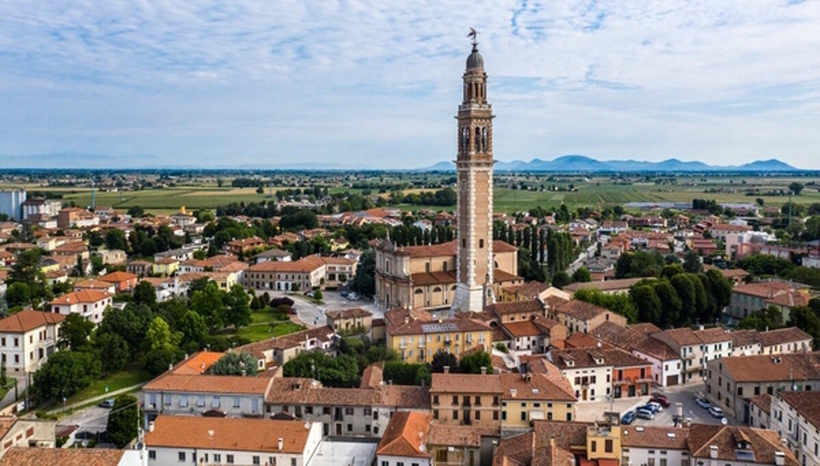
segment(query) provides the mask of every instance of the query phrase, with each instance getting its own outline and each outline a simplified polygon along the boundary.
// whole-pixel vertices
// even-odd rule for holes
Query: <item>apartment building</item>
[[[652,383],[652,364],[629,353],[619,349],[584,348],[556,350],[548,352],[548,359],[560,370],[562,375],[568,380],[578,401],[599,401],[608,400],[610,396],[617,398],[642,396],[648,394]]]
[[[477,348],[488,350],[492,344],[492,330],[490,326],[478,320],[465,316],[447,319],[434,319],[428,311],[418,310],[401,309],[384,313],[387,337],[386,341],[387,347],[395,350],[401,357],[402,361],[415,362],[431,362],[435,354],[440,351],[451,353],[457,356],[470,349]]]
[[[768,354],[784,354],[810,351],[812,346],[812,337],[795,326],[786,328],[762,332],[754,330],[747,330],[733,331],[730,335],[732,339],[732,356]]]
[[[771,399],[770,416],[768,428],[777,432],[780,437],[786,440],[791,451],[802,464],[820,465],[820,393],[810,391],[796,392],[785,391],[776,393]]]
[[[163,416],[158,417],[149,424],[144,443],[147,451],[148,465],[160,466],[186,464],[217,464],[306,466],[322,441],[321,426],[317,423],[305,423],[286,420],[275,420],[177,416]]]
[[[326,265],[322,258],[317,256],[307,256],[295,261],[266,261],[252,265],[245,273],[245,286],[258,291],[278,290],[276,291],[308,290],[322,286],[326,275]]]
[[[620,315],[609,310],[596,305],[579,300],[573,299],[548,310],[548,316],[568,328],[570,334],[577,332],[584,333],[593,333],[601,325],[606,322],[611,322],[624,328],[627,324],[627,319]]]
[[[51,354],[58,350],[59,329],[65,319],[64,315],[26,309],[11,315],[0,320],[0,358],[9,372],[20,374],[34,372],[44,363]]]
[[[502,387],[500,377],[483,374],[468,374],[434,373],[430,389],[431,405],[433,412],[433,419],[443,424],[456,425],[473,425],[483,427],[497,427],[501,425],[501,398],[504,393]]]
[[[266,413],[275,418],[283,416],[320,423],[324,435],[351,437],[381,437],[384,433],[388,423],[395,413],[407,411],[430,412],[430,396],[427,388],[415,386],[401,386],[381,383],[357,388],[336,388],[324,387],[317,380],[306,378],[279,377],[274,379],[266,395],[265,404]]]
[[[747,423],[749,422],[751,408],[748,401],[752,398],[766,393],[773,396],[776,392],[791,391],[808,391],[820,389],[820,352],[788,354],[727,357],[707,362],[706,393],[708,398],[721,407],[727,415]]]
[[[731,323],[740,321],[754,311],[767,308],[770,304],[780,309],[783,314],[783,321],[788,322],[790,309],[794,307],[807,305],[811,297],[807,289],[790,282],[772,281],[768,282],[758,282],[734,286],[730,303],[725,310],[726,316]]]
[[[666,344],[676,353],[680,355],[681,363],[681,378],[680,383],[686,383],[700,381],[705,374],[706,363],[712,360],[731,355],[732,351],[732,335],[719,328],[694,331],[686,326],[656,333],[650,336]]]
[[[320,326],[296,332],[290,334],[237,347],[233,351],[250,354],[257,358],[260,370],[276,366],[281,366],[300,354],[304,351],[322,351],[331,356],[336,356],[336,345],[338,337],[337,333],[329,326]]]
[[[270,375],[264,374],[257,376],[224,376],[210,375],[207,370],[222,357],[224,353],[204,351],[193,355],[177,364],[161,375],[143,386],[144,402],[144,409],[150,419],[162,414],[197,416],[210,414],[231,417],[261,417],[264,413],[264,405],[265,397],[273,380]]]
[[[334,332],[338,333],[349,332],[359,330],[365,333],[370,333],[372,326],[372,312],[359,308],[336,310],[326,312],[327,324]]]
[[[326,280],[325,285],[329,287],[334,288],[341,286],[353,279],[357,270],[357,260],[343,257],[322,257],[326,267]]]

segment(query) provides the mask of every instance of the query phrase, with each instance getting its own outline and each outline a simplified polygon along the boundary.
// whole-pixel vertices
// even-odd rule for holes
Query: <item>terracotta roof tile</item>
[[[47,325],[55,325],[61,323],[65,320],[65,316],[61,314],[55,313],[37,311],[26,309],[11,315],[0,320],[0,332],[5,333],[25,333],[31,330]]]
[[[447,446],[479,448],[481,445],[481,440],[482,436],[500,437],[500,429],[491,427],[468,426],[445,424],[433,421],[430,426],[427,439],[427,443],[432,446]]]
[[[499,325],[506,331],[506,333],[515,338],[527,337],[534,336],[538,336],[543,334],[542,330],[531,320],[527,320],[525,321],[504,323]]]
[[[98,449],[31,448],[13,447],[6,451],[0,462],[0,466],[36,466],[49,465],[72,466],[118,466],[125,452],[124,450]]]
[[[421,458],[431,458],[425,445],[430,426],[431,415],[427,413],[401,411],[393,414],[375,453],[380,456],[391,456]]]
[[[99,277],[99,280],[106,282],[114,283],[118,283],[131,280],[135,280],[139,277],[136,275],[131,273],[119,271],[116,271]]]
[[[621,440],[624,447],[648,448],[665,450],[667,449],[684,450],[688,450],[687,440],[689,435],[689,428],[681,428],[654,426],[641,426],[640,430],[631,426],[622,426],[621,431],[622,431]]]
[[[159,415],[154,422],[154,429],[145,434],[145,442],[148,447],[161,447],[194,449],[198,448],[233,451],[263,452],[297,454],[303,453],[310,432],[302,421],[295,421],[263,419],[174,416]],[[278,444],[279,437],[283,440],[283,448],[279,451]]]
[[[611,311],[596,305],[579,300],[574,299],[559,306],[556,310],[556,312],[565,314],[571,317],[585,321],[588,321],[600,315]]]
[[[82,303],[95,303],[111,297],[108,293],[96,290],[82,290],[66,294],[54,299],[49,303],[52,305],[64,305]]]
[[[688,439],[688,444],[692,458],[710,458],[710,448],[714,445],[718,447],[718,460],[725,461],[737,461],[736,450],[738,443],[743,442],[748,443],[748,450],[753,453],[755,462],[759,464],[775,464],[775,452],[782,452],[785,456],[785,466],[798,466],[798,462],[790,451],[782,446],[777,432],[746,427],[694,424],[690,428],[690,433]]]
[[[505,302],[498,302],[487,306],[485,310],[494,313],[499,316],[523,312],[531,312],[544,314],[545,311],[544,306],[539,300],[526,300],[525,301]]]
[[[786,382],[790,380],[800,381],[820,379],[820,351],[811,353],[801,353],[774,355],[761,355],[728,357],[720,359],[721,363],[734,382]]]

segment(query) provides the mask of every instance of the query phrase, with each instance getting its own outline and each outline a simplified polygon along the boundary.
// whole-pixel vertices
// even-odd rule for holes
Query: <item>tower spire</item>
[[[493,174],[492,135],[492,109],[487,100],[487,79],[482,55],[478,52],[477,31],[471,27],[468,36],[471,40],[472,50],[466,61],[465,71],[463,75],[463,98],[456,117],[458,121],[458,151],[456,160],[458,192],[457,284],[452,306],[452,311],[480,311],[495,300],[493,291],[492,210]]]

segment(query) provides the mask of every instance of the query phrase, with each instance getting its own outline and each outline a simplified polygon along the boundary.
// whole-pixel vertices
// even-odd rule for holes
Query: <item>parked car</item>
[[[654,413],[650,410],[642,407],[640,408],[639,408],[635,411],[636,415],[636,417],[650,420],[654,418]]]
[[[716,406],[712,406],[709,408],[709,412],[713,417],[718,418],[723,418],[724,414],[721,408]]]
[[[647,404],[639,407],[637,408],[640,409],[644,409],[649,411],[655,414],[659,412],[660,405]]]
[[[342,290],[340,293],[341,296],[344,297],[348,297],[349,293],[349,291],[347,290]]]
[[[361,297],[360,296],[359,294],[355,292],[352,292],[347,295],[347,299],[353,301],[357,300]]]
[[[663,407],[661,403],[656,402],[649,400],[651,401],[647,404],[654,407],[652,408],[655,408],[655,412],[659,412],[663,411]]]
[[[626,425],[627,425],[631,424],[634,420],[636,416],[636,412],[634,411],[627,411],[623,416],[622,415],[621,424]]]
[[[649,402],[654,402],[659,404],[663,407],[665,408],[670,407],[671,403],[665,395],[657,394],[655,394],[650,398]]]
[[[114,404],[114,399],[106,399],[99,403],[98,406],[104,408],[110,409],[113,408]]]
[[[709,401],[703,398],[696,398],[695,401],[697,405],[705,409],[710,409],[711,405]]]

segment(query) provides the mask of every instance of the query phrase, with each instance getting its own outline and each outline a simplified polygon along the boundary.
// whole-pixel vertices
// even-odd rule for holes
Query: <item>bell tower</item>
[[[476,32],[472,29],[472,51],[466,62],[466,69],[463,75],[463,100],[458,109],[458,151],[456,160],[458,192],[457,279],[457,286],[452,306],[453,312],[482,311],[485,306],[494,302],[493,287],[492,215],[493,183],[492,125],[493,114],[491,106],[487,100],[487,76],[484,70],[484,61],[478,50]]]

